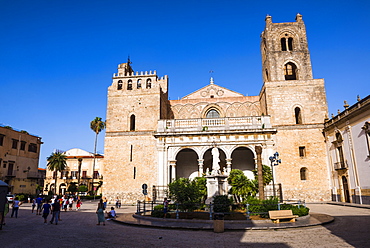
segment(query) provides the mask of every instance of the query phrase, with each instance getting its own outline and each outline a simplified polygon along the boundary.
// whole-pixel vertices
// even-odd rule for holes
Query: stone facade
[[[370,95],[362,99],[358,98],[358,102],[350,107],[345,103],[345,110],[339,113],[326,122],[324,131],[331,179],[332,200],[335,201],[349,202],[363,204],[370,204],[370,180],[368,175],[370,174]]]
[[[273,23],[270,16],[266,17],[266,26],[261,37],[261,46],[264,83],[259,96],[246,96],[217,85],[212,78],[208,85],[178,100],[167,100],[168,76],[159,78],[155,72],[134,72],[129,62],[118,65],[118,73],[113,74],[113,82],[108,90],[107,123],[105,142],[105,180],[102,193],[112,200],[119,196],[125,203],[143,199],[142,184],[148,184],[148,198],[156,198],[157,193],[154,189],[165,186],[175,178],[201,176],[211,169],[211,149],[216,146],[219,150],[221,170],[225,176],[233,169],[241,169],[248,177],[253,178],[252,170],[256,169],[257,146],[262,148],[261,158],[263,164],[270,165],[269,157],[278,150],[283,162],[275,168],[275,183],[281,184],[283,199],[298,199],[310,201],[330,200],[329,178],[327,167],[325,144],[322,134],[324,120],[327,115],[326,96],[323,79],[313,79],[305,27],[301,15],[297,14],[296,22],[284,23]]]
[[[37,194],[37,186],[43,185],[43,174],[38,169],[39,157],[41,145],[41,138],[34,135],[30,135],[27,131],[19,131],[9,127],[0,126],[0,179],[10,186],[9,192],[18,194],[22,193],[29,194]]]

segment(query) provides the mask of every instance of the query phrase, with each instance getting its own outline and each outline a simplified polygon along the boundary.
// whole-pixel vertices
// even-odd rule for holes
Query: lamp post
[[[274,168],[272,167],[279,165],[281,163],[281,159],[279,159],[279,154],[277,151],[274,155],[269,157],[269,159],[271,162],[272,177],[273,183],[273,196],[276,197],[275,185],[274,176]]]

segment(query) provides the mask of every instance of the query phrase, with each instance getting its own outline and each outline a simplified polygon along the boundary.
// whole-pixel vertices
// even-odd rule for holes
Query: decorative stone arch
[[[212,111],[217,111],[219,113],[219,117],[221,118],[225,117],[225,114],[222,108],[222,107],[217,104],[210,104],[206,106],[205,106],[202,111],[201,114],[201,118],[207,118],[207,114],[211,111],[214,110]]]
[[[300,68],[299,63],[293,60],[288,60],[284,62],[282,67],[284,78],[284,80],[299,80],[300,76]]]
[[[278,45],[280,49],[276,49],[279,51],[295,51],[299,50],[299,37],[296,33],[296,32],[290,29],[283,29],[285,30],[280,30],[279,38],[279,42]]]
[[[232,169],[238,169],[243,171],[246,176],[250,179],[254,179],[254,175],[252,171],[253,170],[257,169],[256,167],[257,165],[255,159],[256,161],[256,153],[254,147],[247,145],[237,145],[239,146],[235,146],[231,149],[231,153],[230,157],[232,161],[231,168]]]
[[[198,154],[193,148],[189,147],[185,147],[178,149],[175,156],[176,164],[176,174],[175,178],[188,178],[192,179],[198,176],[199,176],[199,170],[198,161],[199,157]],[[172,177],[173,179],[173,174]]]
[[[207,170],[211,172],[212,170],[212,163],[213,163],[211,151],[213,148],[212,146],[203,147],[201,157],[203,160],[203,172],[205,173]],[[217,146],[215,147],[219,149],[219,154],[220,164],[219,162],[221,172],[227,169],[227,162],[226,164],[227,159],[227,155],[224,147]]]

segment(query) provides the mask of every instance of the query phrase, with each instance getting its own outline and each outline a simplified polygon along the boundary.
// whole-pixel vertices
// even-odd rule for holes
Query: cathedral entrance
[[[176,179],[179,178],[194,178],[198,176],[198,156],[194,150],[188,148],[182,150],[177,154],[176,159]]]
[[[239,147],[232,152],[231,156],[232,160],[232,164],[231,169],[238,169],[243,171],[246,176],[250,179],[254,179],[254,175],[252,171],[252,170],[256,169],[254,154],[249,148],[243,147]]]

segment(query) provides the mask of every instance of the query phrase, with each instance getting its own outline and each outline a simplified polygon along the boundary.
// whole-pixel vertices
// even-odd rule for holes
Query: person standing
[[[13,218],[14,214],[16,219],[18,215],[19,206],[21,205],[21,203],[18,199],[18,196],[17,198],[16,196],[12,204],[12,211],[11,218]]]
[[[107,201],[108,201],[106,197],[103,197],[104,210],[107,206]]]
[[[44,219],[44,223],[47,223],[47,218],[50,212],[51,206],[49,203],[52,202],[47,200],[46,200],[43,206],[42,205],[42,209],[43,211],[42,216]]]
[[[69,208],[70,212],[72,209],[74,200],[72,196],[71,195],[68,201]]]
[[[64,195],[63,198],[63,210],[66,211],[67,211],[68,201],[68,197]]]
[[[52,218],[50,222],[52,225],[54,221],[55,219],[55,224],[58,225],[58,220],[60,220],[60,208],[61,206],[59,200],[55,199],[54,203],[51,205],[52,211]]]
[[[164,197],[163,206],[164,217],[165,219],[168,210],[168,206],[169,202],[166,197],[165,199]]]
[[[101,200],[99,201],[96,213],[98,218],[98,224],[96,225],[100,225],[101,221],[105,227],[105,221],[104,212],[105,208],[104,206],[103,199],[99,199]]]

